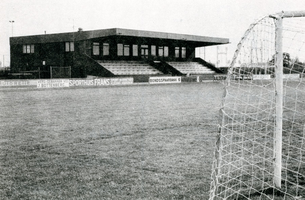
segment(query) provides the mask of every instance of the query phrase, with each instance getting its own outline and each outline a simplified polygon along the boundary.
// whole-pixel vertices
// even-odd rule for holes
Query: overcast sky
[[[230,42],[227,46],[228,50],[227,59],[231,59],[236,46],[242,36],[251,23],[264,16],[282,11],[286,11],[305,10],[305,0],[197,0],[0,0],[0,28],[1,32],[0,37],[0,61],[4,59],[7,66],[9,63],[9,37],[31,35],[49,33],[55,33],[76,31],[80,26],[84,30],[90,30],[110,28],[123,28],[176,33],[229,38]],[[213,62],[216,56],[216,48],[206,48],[207,60]],[[14,21],[13,24],[8,21]]]

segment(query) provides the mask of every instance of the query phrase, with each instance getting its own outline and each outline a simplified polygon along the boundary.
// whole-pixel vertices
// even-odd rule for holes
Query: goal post
[[[51,80],[53,78],[71,78],[71,66],[50,66],[50,76]]]
[[[274,143],[274,160],[275,158],[274,167],[274,183],[277,188],[281,188],[281,179],[282,157],[282,128],[283,106],[283,59],[282,40],[283,18],[280,16],[275,18],[275,38],[275,80],[275,101],[276,109],[275,113],[276,117]]]
[[[224,94],[220,111],[219,126],[212,172],[212,180],[210,190],[210,199],[298,199],[305,198],[305,73],[305,11],[298,11],[294,12],[282,12],[264,17],[251,24],[238,44],[231,63],[224,86]]]

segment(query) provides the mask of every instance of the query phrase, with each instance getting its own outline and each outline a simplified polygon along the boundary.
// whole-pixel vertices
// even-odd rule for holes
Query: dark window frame
[[[151,45],[151,56],[157,56],[157,46],[155,45]]]
[[[132,47],[132,56],[137,57],[138,57],[139,54],[138,50],[139,52],[139,45],[137,44],[133,44]]]
[[[92,45],[92,55],[97,56],[101,55],[100,54],[100,43],[98,42],[93,42]]]
[[[140,52],[141,58],[143,58],[147,59],[149,56],[149,45],[147,44],[141,44],[140,47]]]
[[[110,47],[109,43],[103,43],[103,51],[102,55],[105,56],[109,56],[110,54]]]
[[[117,56],[120,57],[129,57],[130,55],[130,45],[128,44],[121,43],[117,43]]]
[[[181,47],[181,58],[186,58],[187,52],[187,48],[185,47]]]
[[[165,45],[163,46],[158,46],[158,56],[160,57],[164,57],[165,58],[169,57],[169,47]]]
[[[66,42],[65,43],[65,52],[74,52],[75,48],[74,47],[74,41],[68,41]]]
[[[180,47],[175,47],[175,58],[180,58]]]
[[[33,44],[24,44],[22,48],[23,54],[31,54],[35,53],[35,45]]]

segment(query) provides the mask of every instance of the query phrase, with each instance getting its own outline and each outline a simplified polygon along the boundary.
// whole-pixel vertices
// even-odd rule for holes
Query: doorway
[[[141,57],[144,58],[148,58],[149,53],[148,49],[149,51],[148,46],[149,45],[141,45]]]

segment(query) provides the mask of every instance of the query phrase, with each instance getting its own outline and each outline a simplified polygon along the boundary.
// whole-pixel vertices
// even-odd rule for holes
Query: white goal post
[[[295,12],[282,12],[264,17],[253,23],[245,33],[238,45],[228,72],[227,79],[224,83],[225,87],[222,105],[220,110],[219,133],[216,145],[215,158],[213,163],[210,199],[305,199],[305,82],[304,78],[305,62],[305,10]],[[246,80],[240,77],[247,77]]]

